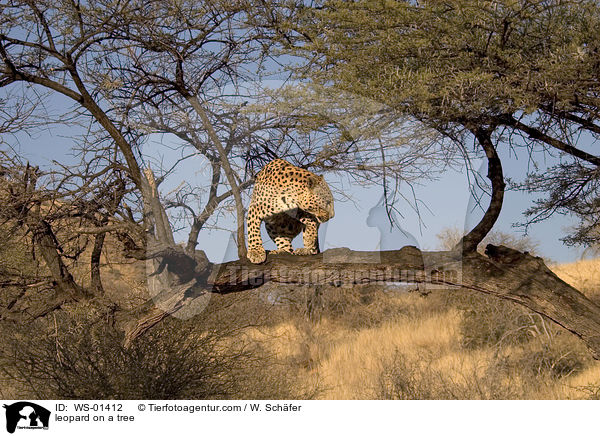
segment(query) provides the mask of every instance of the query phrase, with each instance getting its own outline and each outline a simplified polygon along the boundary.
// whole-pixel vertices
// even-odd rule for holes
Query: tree
[[[462,241],[464,250],[473,251],[497,219],[503,199],[504,181],[497,149],[502,146],[552,149],[564,156],[565,162],[545,175],[540,175],[525,187],[551,192],[549,199],[531,211],[545,216],[557,210],[579,213],[584,228],[590,228],[588,208],[577,200],[571,201],[583,189],[593,194],[593,182],[588,173],[595,171],[600,161],[599,157],[585,150],[581,136],[596,139],[600,133],[597,74],[599,38],[596,29],[600,20],[600,9],[596,1],[534,1],[496,0],[441,2],[391,2],[369,1],[346,2],[322,1],[314,7],[298,6],[290,21],[272,7],[269,23],[284,35],[281,40],[296,54],[309,58],[311,67],[309,75],[312,80],[379,101],[401,114],[436,129],[466,149],[466,138],[475,138],[487,158],[492,191],[490,204],[482,220]],[[558,176],[574,181],[587,172],[588,176],[581,189],[571,190],[552,183]],[[583,166],[583,170],[568,177],[571,164]]]

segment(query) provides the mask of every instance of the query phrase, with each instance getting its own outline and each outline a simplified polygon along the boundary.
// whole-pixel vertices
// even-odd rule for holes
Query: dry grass
[[[600,364],[592,362],[580,372],[563,377],[553,376],[551,366],[562,361],[562,356],[553,357],[552,353],[536,351],[536,345],[515,346],[499,351],[492,347],[469,350],[462,348],[460,332],[461,313],[450,309],[447,313],[422,319],[397,320],[377,327],[356,331],[336,327],[325,321],[315,324],[309,335],[295,324],[287,323],[251,333],[252,339],[268,346],[282,361],[296,368],[303,385],[319,385],[321,389],[316,398],[321,399],[580,399],[600,395]],[[566,346],[573,345],[568,340]]]
[[[568,332],[511,304],[485,296],[436,291],[424,299],[417,293],[390,291],[375,287],[325,288],[316,300],[312,289],[277,289],[264,292],[280,292],[285,303],[273,306],[264,303],[268,297],[242,298],[234,305],[228,303],[225,317],[215,322],[231,324],[252,312],[258,321],[245,321],[257,326],[245,329],[246,342],[260,347],[273,357],[272,375],[262,373],[261,380],[270,380],[271,396],[276,396],[278,379],[282,377],[293,381],[280,395],[299,398],[306,396],[322,399],[575,399],[600,398],[600,364],[590,359],[582,343]],[[600,301],[600,259],[553,266],[556,274],[591,298]],[[119,283],[120,291],[124,292],[123,282],[135,283],[135,265],[111,266],[114,276],[107,279]],[[249,386],[249,394],[258,390]]]
[[[582,292],[589,298],[596,302],[600,302],[600,259],[590,259],[564,264],[558,264],[551,267],[552,271],[561,279]]]
[[[445,314],[422,319],[413,320],[407,319],[389,323],[379,327],[356,332],[347,332],[344,341],[335,345],[329,355],[321,361],[317,369],[323,378],[323,384],[329,388],[324,394],[323,399],[377,399],[377,388],[380,374],[388,360],[399,350],[412,357],[416,357],[421,353],[433,353],[446,356],[459,345],[457,332],[460,315],[455,311],[450,311]]]
[[[573,399],[600,398],[600,364],[590,359],[582,343],[572,335],[540,317],[489,297],[464,298],[441,291],[426,298],[411,293],[377,295],[374,303],[348,309],[354,316],[364,315],[371,320],[382,319],[370,326],[354,326],[338,313],[324,312],[315,322],[296,317],[268,328],[254,329],[248,333],[250,337],[272,351],[282,361],[297,368],[299,379],[308,384],[317,382],[322,388],[317,399],[402,399],[406,398],[439,399]],[[558,275],[594,299],[600,292],[600,260],[579,262],[552,267]],[[465,346],[468,335],[483,335],[481,319],[469,319],[473,316],[495,317],[486,324],[505,323],[502,340]],[[396,317],[383,312],[382,306],[393,306]],[[519,335],[510,335],[510,329],[519,330]],[[353,292],[346,290],[348,300],[352,300]]]

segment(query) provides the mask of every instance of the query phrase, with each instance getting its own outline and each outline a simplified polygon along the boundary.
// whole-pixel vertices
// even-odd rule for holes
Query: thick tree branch
[[[511,116],[503,117],[503,123],[509,126],[517,129],[527,134],[530,138],[541,141],[555,148],[573,156],[591,163],[597,166],[600,166],[600,158],[570,145],[564,142],[550,136],[535,128],[525,124]]]
[[[554,106],[548,105],[543,107],[543,109],[547,114],[568,120],[580,125],[580,126],[589,131],[600,135],[600,126],[591,121],[587,119],[567,111],[557,110]]]
[[[462,288],[495,296],[515,302],[554,321],[582,339],[596,359],[600,359],[600,308],[575,289],[564,282],[548,269],[542,259],[501,246],[488,245],[486,251],[487,257],[475,252],[465,255],[457,250],[446,252],[422,252],[414,247],[405,247],[398,251],[376,252],[358,252],[343,248],[328,250],[315,256],[269,255],[265,264],[255,265],[245,260],[213,265],[206,268],[196,268],[195,282],[187,274],[180,285],[164,290],[161,300],[161,310],[156,308],[153,300],[148,301],[146,305],[148,312],[136,322],[130,324],[126,333],[126,342],[130,343],[165,317],[189,305],[198,297],[208,292],[221,293],[239,292],[259,288],[269,282],[277,284],[352,286],[359,284],[400,282],[437,284],[452,289]]]

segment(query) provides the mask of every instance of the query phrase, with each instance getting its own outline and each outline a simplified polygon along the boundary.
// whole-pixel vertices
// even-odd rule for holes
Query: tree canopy
[[[312,80],[380,101],[399,113],[425,124],[460,142],[469,133],[476,138],[493,140],[495,149],[502,146],[537,148],[556,152],[564,158],[563,162],[544,174],[533,174],[521,188],[551,193],[547,199],[541,201],[529,211],[533,220],[556,212],[575,213],[582,218],[576,241],[592,243],[589,213],[596,212],[589,200],[597,196],[596,181],[600,159],[590,147],[600,135],[599,108],[600,85],[598,71],[600,64],[600,37],[597,30],[600,19],[600,9],[596,1],[487,0],[483,1],[350,1],[322,1],[316,7],[300,7],[301,12],[285,28],[298,39],[290,41],[294,53],[310,59],[309,75]],[[553,183],[560,179],[567,183]]]

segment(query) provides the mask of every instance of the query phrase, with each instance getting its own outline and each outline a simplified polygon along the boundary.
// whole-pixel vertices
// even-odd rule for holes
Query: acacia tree
[[[239,17],[243,15],[245,3],[207,2],[200,5],[190,2],[167,3],[126,1],[122,2],[99,1],[82,4],[70,2],[11,2],[1,4],[3,12],[1,46],[3,65],[1,86],[5,89],[20,81],[66,95],[100,126],[98,142],[114,142],[127,166],[126,172],[138,191],[143,193],[144,177],[141,171],[138,144],[148,132],[148,128],[163,131],[152,119],[146,118],[142,129],[129,114],[143,104],[148,117],[154,103],[186,110],[169,98],[168,91],[194,94],[185,98],[198,102],[205,93],[223,86],[227,80],[239,79],[238,65],[251,62],[248,36],[234,34],[241,29]],[[204,130],[211,132],[212,144],[207,145],[223,167],[231,185],[231,196],[239,197],[239,181],[232,179],[233,172],[222,151],[222,139],[215,137],[213,125],[202,120]],[[191,70],[185,83],[181,83],[183,62],[181,57],[185,58],[187,67]],[[119,98],[128,100],[125,108],[118,105]],[[206,115],[207,108],[195,108]],[[153,95],[144,92],[152,87]]]
[[[131,16],[126,26],[120,26],[112,36],[110,47],[105,55],[106,65],[102,65],[103,71],[110,71],[120,82],[121,86],[116,86],[112,95],[127,100],[126,118],[130,108],[151,103],[156,107],[165,105],[188,114],[192,110],[209,139],[212,152],[208,158],[214,166],[213,173],[215,178],[223,171],[235,202],[238,227],[237,236],[239,257],[245,256],[244,217],[241,183],[231,165],[227,146],[217,132],[205,103],[210,92],[222,93],[225,86],[243,79],[243,68],[256,60],[256,47],[253,43],[255,36],[251,30],[245,26],[243,20],[246,4],[242,2],[215,2],[199,3],[195,2],[180,2],[176,4],[161,2],[152,2]],[[197,147],[202,152],[198,141],[192,141]]]
[[[537,46],[545,20],[554,13],[554,7],[567,18],[573,15],[571,8],[561,9],[559,2],[456,2],[450,5],[435,1],[416,6],[411,2],[365,2],[324,2],[313,8],[286,2],[279,9],[270,2],[261,3],[265,28],[295,53],[308,57],[309,77],[324,86],[334,85],[347,92],[385,103],[396,114],[440,132],[460,151],[466,151],[469,137],[475,139],[487,158],[492,188],[491,204],[481,222],[462,241],[463,252],[422,253],[412,247],[383,255],[381,264],[368,265],[361,262],[364,254],[339,249],[329,253],[326,262],[320,256],[304,259],[277,259],[248,271],[243,264],[228,264],[225,270],[216,265],[207,281],[217,292],[232,292],[255,288],[268,281],[279,283],[302,283],[307,270],[315,273],[311,284],[350,284],[386,281],[385,271],[395,268],[413,270],[428,266],[429,275],[418,280],[457,286],[515,301],[552,319],[583,339],[596,358],[600,357],[600,309],[580,293],[557,278],[540,259],[503,247],[488,246],[486,259],[474,250],[492,227],[500,212],[505,184],[498,148],[505,144],[516,146],[515,137],[525,129],[506,118],[508,112],[515,119],[527,110],[516,89],[513,95],[499,92],[519,77],[516,73],[506,84],[501,73],[486,68],[495,58],[495,53],[481,52],[503,27],[497,17],[511,16],[511,9],[526,9],[533,5],[534,14],[516,14],[527,19],[518,25],[526,29],[529,21],[541,17],[533,39],[531,56],[538,54],[537,61],[557,49],[560,43]],[[531,136],[530,146],[551,146],[573,159],[588,158],[581,149],[568,144],[569,140],[557,134],[559,141]],[[501,127],[506,127],[515,134],[505,143]],[[153,320],[147,318],[132,335],[140,333]],[[470,57],[473,49],[456,36],[467,38],[476,48],[474,57]],[[520,48],[515,45],[503,55],[508,58]],[[461,279],[445,273],[462,269]],[[512,43],[517,45],[528,34],[519,34]],[[186,304],[183,292],[177,300],[177,304]],[[530,127],[536,127],[535,118],[529,118]],[[340,271],[351,271],[348,277],[341,277]],[[490,54],[489,62],[482,58],[481,53]],[[489,79],[497,89],[488,88]],[[581,16],[581,11],[575,10],[574,16]]]
[[[463,250],[473,251],[493,226],[501,209],[505,184],[497,149],[506,146],[556,150],[564,157],[566,163],[531,180],[526,188],[550,191],[550,198],[533,209],[544,217],[559,209],[580,214],[584,228],[590,228],[589,197],[594,195],[595,175],[600,158],[586,150],[585,140],[595,140],[600,131],[598,119],[598,60],[600,9],[595,1],[534,1],[494,0],[439,2],[383,2],[366,0],[350,2],[332,0],[320,2],[310,7],[300,3],[291,9],[288,1],[280,8],[264,3],[267,26],[281,36],[280,40],[296,54],[310,59],[308,76],[315,81],[380,101],[399,113],[440,132],[463,149],[471,137],[478,143],[488,160],[488,174],[492,189],[490,204],[481,222],[462,239]],[[574,174],[572,165],[577,165],[582,169]],[[552,183],[561,177],[567,184]],[[579,181],[573,187],[568,181]]]

